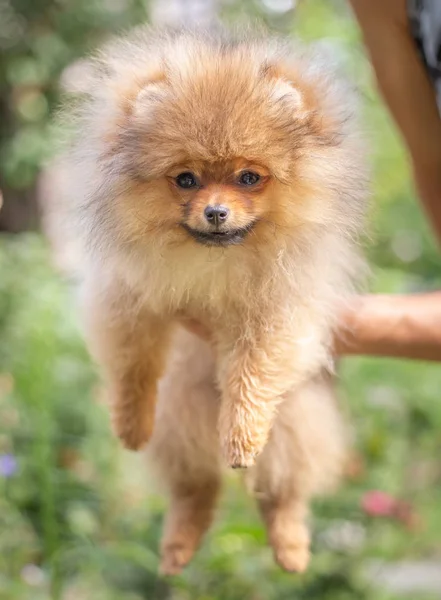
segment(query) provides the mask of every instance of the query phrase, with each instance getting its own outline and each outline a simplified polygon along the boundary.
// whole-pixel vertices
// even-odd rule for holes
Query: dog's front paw
[[[114,403],[111,416],[113,429],[115,433],[121,441],[125,448],[133,451],[137,451],[147,444],[153,432],[153,427],[154,415],[152,415],[148,404],[130,403],[119,401]]]
[[[116,434],[126,449],[134,451],[140,450],[150,439],[152,432],[150,425],[137,420],[129,415],[114,414],[112,421],[113,429]]]
[[[221,453],[227,465],[233,468],[245,468],[253,466],[258,456],[264,448],[267,442],[271,426],[271,414],[265,405],[240,398],[232,401],[230,396],[226,396],[222,403],[219,418],[219,431],[221,447]]]
[[[225,461],[228,466],[234,469],[245,468],[252,467],[255,463],[255,461],[262,448],[260,448],[250,440],[238,435],[227,438],[222,446],[222,453]]]

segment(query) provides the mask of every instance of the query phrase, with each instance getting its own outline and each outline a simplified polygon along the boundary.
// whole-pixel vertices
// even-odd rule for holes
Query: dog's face
[[[327,209],[323,205],[323,187],[329,184],[326,178],[327,151],[334,149],[338,126],[320,105],[320,93],[293,67],[248,55],[246,46],[227,51],[185,47],[171,58],[166,58],[148,73],[141,73],[115,88],[115,96],[120,103],[120,111],[108,140],[109,153],[116,157],[111,164],[120,168],[123,191],[116,204],[118,226],[125,238],[142,243],[144,239],[161,238],[175,244],[195,244],[220,248],[258,243],[282,231],[291,232],[303,222],[323,219]],[[324,177],[320,171],[325,164]]]
[[[215,162],[211,164],[192,163],[173,166],[166,176],[171,194],[170,202],[177,202],[181,208],[181,216],[179,224],[195,242],[209,246],[219,246],[223,247],[240,244],[253,229],[259,221],[270,209],[271,172],[264,165],[254,164],[242,158]]]

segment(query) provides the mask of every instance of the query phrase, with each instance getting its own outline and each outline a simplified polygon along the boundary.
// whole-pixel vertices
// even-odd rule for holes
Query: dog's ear
[[[159,65],[140,70],[135,69],[116,78],[110,83],[120,108],[126,117],[130,117],[138,114],[148,107],[149,102],[159,100],[163,98],[167,88],[167,84],[165,72]]]
[[[271,95],[272,99],[276,102],[285,101],[290,103],[293,109],[297,112],[299,117],[305,116],[308,111],[308,106],[306,102],[305,90],[297,73],[292,67],[281,62],[265,62],[260,69],[260,76],[272,86]]]
[[[120,134],[126,126],[128,122],[140,115],[147,114],[151,103],[163,98],[167,85],[166,78],[163,70],[159,68],[143,69],[133,67],[124,70],[120,68],[116,76],[111,73],[105,90],[107,112],[105,109],[99,117],[105,122],[104,129],[104,138],[107,145],[107,151],[111,154],[116,151],[120,140]]]
[[[161,101],[167,94],[167,81],[165,72],[162,68],[158,68],[150,74],[143,82],[133,102],[133,113],[138,114],[143,112],[153,102]]]
[[[268,81],[271,87],[271,96],[275,102],[281,102],[292,110],[292,116],[296,121],[304,124],[308,123],[310,132],[323,144],[333,144],[341,128],[341,111],[333,107],[332,98],[328,98],[330,85],[326,80],[330,78],[331,74],[321,71],[311,72],[302,61],[297,62],[283,61],[264,64],[261,68],[261,76]]]

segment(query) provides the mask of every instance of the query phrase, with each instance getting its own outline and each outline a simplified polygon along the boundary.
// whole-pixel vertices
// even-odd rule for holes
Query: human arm
[[[367,355],[431,361],[441,361],[441,291],[408,295],[369,295],[358,298],[354,305],[341,312],[341,325],[335,337],[335,350],[337,355]]]
[[[407,12],[406,0],[350,0],[355,15],[361,28],[364,40],[376,77],[380,91],[401,133],[411,158],[415,181],[420,198],[440,243],[441,241],[441,120],[436,101],[435,89],[418,54],[416,45],[410,31]]]

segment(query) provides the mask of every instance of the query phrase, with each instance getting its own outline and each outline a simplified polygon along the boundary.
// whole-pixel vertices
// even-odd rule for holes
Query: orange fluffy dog
[[[320,373],[329,363],[329,349],[335,304],[350,291],[353,278],[361,270],[355,243],[362,221],[366,187],[363,153],[353,127],[352,98],[325,60],[292,49],[287,42],[221,33],[174,32],[163,34],[142,30],[109,46],[96,60],[90,92],[78,111],[79,136],[68,158],[70,185],[85,250],[84,300],[90,347],[103,368],[110,391],[114,428],[126,447],[136,450],[151,440],[150,447],[163,476],[168,480],[173,498],[163,546],[163,571],[173,574],[189,561],[209,523],[219,484],[220,458],[233,467],[257,466],[250,471],[278,562],[289,570],[304,570],[308,559],[308,534],[304,523],[307,500],[337,474],[343,454],[343,441],[338,414]],[[210,348],[177,326],[181,317],[196,319],[212,331],[216,360],[212,360]]]

